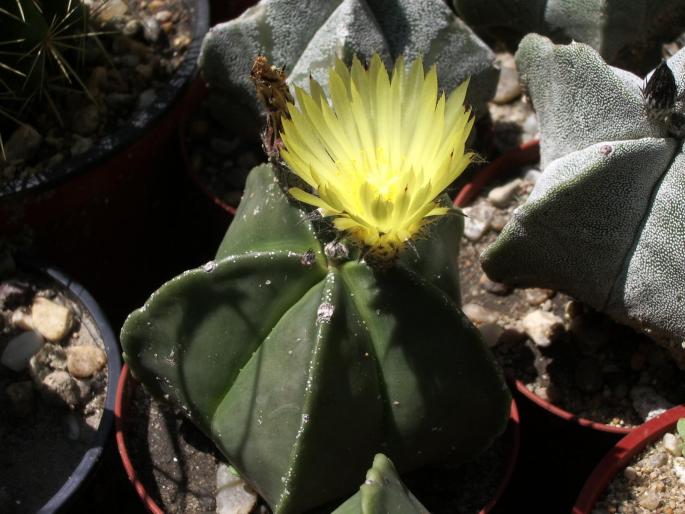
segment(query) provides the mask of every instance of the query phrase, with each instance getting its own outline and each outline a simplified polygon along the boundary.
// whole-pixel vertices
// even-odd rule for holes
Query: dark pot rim
[[[616,474],[622,470],[631,460],[634,456],[640,452],[649,444],[655,441],[674,428],[678,420],[685,417],[685,403],[668,410],[659,416],[637,427],[619,441],[603,458],[588,477],[576,501],[572,511],[573,514],[590,514],[597,501]]]
[[[162,89],[157,93],[155,101],[148,107],[135,111],[131,119],[112,133],[97,140],[87,152],[71,158],[56,168],[50,168],[21,180],[15,180],[5,184],[0,184],[0,200],[53,188],[73,177],[84,173],[117,152],[124,151],[142,137],[173,105],[196,72],[198,59],[203,38],[209,29],[209,0],[186,0],[186,4],[193,7],[194,20],[191,43],[187,47],[185,55],[174,75]]]
[[[121,360],[117,339],[105,315],[92,295],[80,284],[59,269],[26,260],[21,260],[18,268],[29,273],[45,276],[55,281],[72,295],[88,312],[94,321],[102,339],[107,357],[108,380],[102,416],[95,436],[90,446],[85,452],[78,465],[70,474],[57,492],[39,509],[38,514],[47,514],[55,512],[70,501],[96,465],[106,445],[114,423],[114,410],[116,395],[116,385],[119,381],[121,369]]]
[[[131,388],[140,386],[139,382],[132,376],[128,364],[124,363],[116,390],[116,399],[114,408],[116,439],[118,451],[128,478],[148,511],[152,514],[165,514],[165,512],[147,492],[145,485],[139,480],[128,450],[126,439],[125,420],[127,416],[131,397],[127,392]],[[508,457],[504,474],[493,497],[482,509],[478,514],[489,514],[496,505],[508,486],[517,463],[520,449],[520,416],[516,403],[512,397],[509,419],[504,435],[510,440]]]
[[[454,206],[463,207],[470,203],[487,184],[513,168],[536,162],[539,158],[539,140],[533,140],[524,143],[500,156],[475,175],[474,179],[464,185],[455,197]],[[522,395],[533,403],[557,417],[569,422],[598,431],[616,434],[628,434],[633,428],[611,426],[580,417],[557,406],[545,400],[528,389],[524,383],[518,380],[514,380],[514,386]]]

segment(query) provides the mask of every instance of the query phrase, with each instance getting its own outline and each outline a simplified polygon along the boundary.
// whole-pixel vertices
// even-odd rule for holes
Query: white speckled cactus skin
[[[555,45],[545,37],[530,34],[522,42],[516,57],[517,64],[540,121],[542,174],[526,203],[518,209],[497,240],[482,256],[483,268],[492,279],[516,285],[546,287],[566,292],[622,322],[652,334],[659,339],[685,340],[685,158],[681,140],[669,136],[667,126],[649,121],[640,89],[645,81],[630,73],[608,66],[594,50],[583,44]],[[667,61],[675,76],[679,95],[685,88],[685,49]]]
[[[241,103],[255,113],[260,109],[250,77],[252,61],[259,54],[266,55],[275,66],[285,66],[290,82],[307,88],[310,74],[325,86],[329,67],[337,56],[349,62],[353,54],[367,59],[374,53],[379,53],[389,66],[398,55],[403,55],[410,61],[422,55],[427,66],[436,62],[440,87],[450,92],[470,75],[471,79],[467,100],[478,113],[485,114],[485,104],[494,94],[499,73],[493,66],[494,54],[451,10],[444,0],[263,0],[236,19],[216,26],[205,36],[200,62],[205,78],[213,91],[225,98],[224,105]]]
[[[453,0],[456,11],[477,31],[484,30],[505,38],[513,45],[525,34],[533,32],[546,35],[558,43],[583,42],[597,50],[607,62],[629,69],[646,71],[658,63],[661,43],[669,41],[680,33],[685,19],[685,3],[681,0]]]

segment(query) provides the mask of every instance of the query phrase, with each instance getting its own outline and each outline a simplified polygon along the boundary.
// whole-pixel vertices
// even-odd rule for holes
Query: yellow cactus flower
[[[281,155],[292,171],[312,188],[313,194],[296,187],[288,191],[295,199],[319,208],[322,214],[333,218],[334,226],[366,249],[368,255],[378,261],[393,261],[407,242],[417,235],[427,223],[451,209],[438,205],[437,198],[460,174],[472,160],[473,154],[465,152],[465,143],[473,125],[473,119],[464,104],[468,79],[446,98],[444,93],[439,96],[436,70],[434,66],[425,75],[422,59],[416,59],[408,72],[402,57],[397,60],[391,78],[379,56],[374,54],[367,69],[355,58],[350,69],[339,59],[329,72],[330,106],[320,85],[312,79],[309,93],[296,87],[297,106],[288,104],[290,119],[283,120]]]

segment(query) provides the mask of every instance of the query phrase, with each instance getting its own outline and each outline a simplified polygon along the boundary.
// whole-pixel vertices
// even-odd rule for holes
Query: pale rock
[[[167,22],[167,21],[171,20],[172,16],[171,12],[167,10],[162,10],[157,12],[154,16],[157,21],[161,23]]]
[[[126,3],[122,0],[109,0],[106,2],[104,2],[101,8],[98,12],[98,17],[101,21],[106,22],[125,15],[128,11],[128,7]]]
[[[513,55],[507,52],[499,54],[496,60],[500,69],[500,73],[496,91],[493,102],[497,104],[506,104],[521,96],[522,90],[519,81],[519,76]]]
[[[681,438],[669,432],[664,435],[662,442],[664,447],[671,455],[676,456],[683,456],[683,442]]]
[[[217,467],[217,472],[216,485],[217,489],[216,504],[216,514],[249,514],[255,506],[257,499],[256,495],[245,483],[238,475],[233,472],[229,466],[224,463],[220,463]]]
[[[653,468],[651,469],[659,468],[665,465],[668,461],[668,456],[665,452],[657,451],[651,455],[646,459],[648,467]]]
[[[463,312],[469,320],[477,326],[488,323],[496,323],[498,320],[498,314],[495,312],[475,303],[469,303],[461,307]]]
[[[73,377],[83,379],[92,376],[104,366],[107,360],[105,352],[98,347],[87,345],[80,345],[67,348],[67,368],[69,372]]]
[[[51,401],[57,404],[65,404],[73,408],[80,403],[80,392],[77,384],[70,374],[65,371],[58,370],[52,372],[45,377],[41,384],[41,391],[46,400]]]
[[[58,345],[50,343],[46,343],[42,347],[31,359],[29,363],[29,373],[36,383],[40,384],[47,375],[56,370],[66,370],[67,357],[64,348]]]
[[[659,395],[653,388],[642,385],[637,385],[630,390],[630,395],[634,409],[645,422],[663,413],[667,410],[673,407],[673,404]]]
[[[484,340],[489,347],[493,347],[497,345],[504,331],[502,327],[495,323],[484,323],[478,327]]]
[[[26,124],[22,124],[11,135],[4,145],[5,156],[7,161],[12,161],[16,160],[27,161],[34,157],[42,144],[43,138],[39,132],[33,126]]]
[[[7,367],[16,372],[21,371],[27,367],[31,358],[43,345],[43,339],[40,334],[34,331],[28,331],[20,334],[11,339],[7,344],[0,358],[0,362]]]
[[[680,483],[685,484],[685,458],[681,457],[677,457],[673,459],[673,470],[677,477]]]
[[[130,19],[126,24],[122,30],[123,35],[130,37],[136,36],[140,32],[142,28],[142,24],[139,20],[135,19]]]
[[[479,280],[480,286],[486,291],[492,294],[500,296],[505,296],[511,293],[512,287],[506,284],[498,282],[492,281],[486,274],[482,274]]]
[[[532,306],[539,306],[547,300],[554,296],[554,291],[549,289],[535,288],[527,288],[524,292],[525,297],[527,302]]]
[[[533,168],[529,168],[526,172],[524,176],[524,180],[532,184],[535,184],[540,176],[542,175],[542,173],[539,169]]]
[[[522,127],[523,131],[522,138],[524,142],[539,138],[539,123],[537,117],[535,113],[530,113],[527,117],[524,122]]]
[[[624,477],[630,482],[636,481],[635,480],[639,477],[635,468],[631,466],[627,466],[624,470],[623,473]]]
[[[647,491],[639,498],[638,502],[640,506],[646,509],[650,510],[654,510],[658,508],[660,504],[660,499],[658,495],[653,491]]]
[[[490,203],[495,206],[501,208],[507,207],[514,198],[523,182],[520,178],[517,178],[501,186],[493,188],[488,194],[487,198]]]
[[[491,221],[495,213],[495,209],[492,205],[485,203],[481,203],[470,207],[466,207],[462,210],[465,216],[464,229],[464,236],[473,241],[477,241],[489,230]]]
[[[23,309],[18,309],[13,312],[11,318],[11,323],[13,327],[18,328],[24,331],[30,331],[35,329],[32,318],[31,314],[27,312]]]
[[[147,41],[151,43],[155,43],[160,38],[161,32],[161,28],[159,22],[153,17],[146,17],[143,21],[143,31],[144,37]]]
[[[33,303],[31,311],[32,315],[32,320],[36,330],[47,340],[53,342],[59,341],[65,337],[71,328],[72,322],[72,313],[68,308],[62,305],[43,297],[36,297]]]
[[[545,347],[550,345],[552,340],[555,336],[563,327],[563,321],[559,317],[552,313],[539,310],[528,313],[521,321],[521,327],[523,330],[537,346]]]

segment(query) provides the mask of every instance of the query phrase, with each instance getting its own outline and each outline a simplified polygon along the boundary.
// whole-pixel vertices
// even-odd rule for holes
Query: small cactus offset
[[[367,472],[366,479],[359,492],[335,510],[332,514],[428,514],[428,510],[418,501],[402,482],[392,462],[384,454],[377,454],[374,458],[372,468]]]
[[[45,106],[59,116],[51,102],[50,91],[54,88],[75,85],[87,93],[87,89],[83,84],[78,74],[78,68],[82,59],[86,39],[90,34],[88,10],[80,0],[8,0],[0,10],[0,99],[2,103],[0,114],[18,121],[22,121],[22,113],[33,100],[46,100]]]
[[[236,105],[241,105],[250,112],[257,113],[261,109],[249,77],[253,56],[263,54],[277,67],[285,67],[291,83],[308,89],[310,75],[326,88],[325,79],[329,68],[338,57],[350,65],[353,54],[365,61],[377,52],[389,66],[400,54],[411,60],[423,56],[427,64],[438,64],[440,84],[447,90],[453,90],[470,75],[471,85],[467,99],[479,116],[486,112],[485,104],[495,94],[498,72],[494,66],[494,54],[451,10],[443,0],[262,0],[238,18],[213,27],[205,38],[200,59],[200,66],[213,94],[214,106],[224,120],[234,120]]]
[[[610,64],[637,71],[647,71],[657,63],[661,53],[661,45],[677,37],[685,24],[685,3],[680,0],[600,0],[595,1],[579,0],[453,0],[456,11],[472,27],[478,31],[482,30],[505,40],[514,47],[526,33],[536,33],[546,35],[557,43],[581,42],[592,46]]]
[[[559,289],[623,322],[666,342],[676,340],[679,344],[670,346],[683,354],[680,343],[685,337],[685,232],[683,222],[685,218],[685,157],[682,150],[682,115],[685,72],[685,49],[677,53],[644,80],[626,71],[608,66],[594,50],[583,44],[555,45],[547,38],[531,34],[523,40],[515,58],[539,119],[541,135],[541,164],[544,170],[526,203],[519,208],[493,245],[482,256],[483,268],[492,279],[516,285]]]
[[[419,59],[407,73],[401,59],[390,78],[378,55],[366,71],[357,59],[349,70],[339,60],[330,72],[331,105],[324,97],[323,87],[312,81],[310,94],[296,89],[297,107],[290,104],[283,125],[281,154],[291,170],[279,163],[257,166],[249,175],[243,199],[214,261],[171,280],[126,320],[121,336],[126,359],[134,373],[152,393],[175,403],[203,430],[277,514],[300,513],[350,493],[359,485],[374,454],[382,450],[404,471],[447,457],[460,461],[481,453],[506,426],[510,397],[498,367],[480,335],[459,309],[458,247],[464,221],[440,194],[471,159],[463,146],[473,121],[462,103],[467,86],[439,98],[435,69],[425,75]],[[406,134],[411,134],[417,147],[400,145]]]

